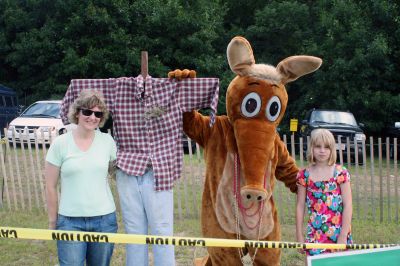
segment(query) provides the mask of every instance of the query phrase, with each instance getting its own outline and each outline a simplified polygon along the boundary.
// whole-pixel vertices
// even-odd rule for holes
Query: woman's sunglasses
[[[91,116],[94,112],[94,114],[96,118],[102,118],[104,114],[103,112],[99,111],[94,111],[87,109],[80,109],[81,113],[85,116]]]

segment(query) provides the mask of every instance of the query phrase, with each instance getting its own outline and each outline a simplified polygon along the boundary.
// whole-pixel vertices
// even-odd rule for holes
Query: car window
[[[36,103],[27,108],[21,116],[26,117],[49,117],[60,118],[60,104],[56,103]]]
[[[330,111],[317,111],[312,113],[311,118],[311,122],[322,122],[336,124],[346,124],[350,125],[357,126],[357,124],[353,114],[346,112],[340,112],[334,111],[336,112]]]

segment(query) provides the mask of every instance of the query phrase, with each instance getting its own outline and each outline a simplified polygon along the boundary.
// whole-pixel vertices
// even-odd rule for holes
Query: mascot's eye
[[[257,93],[253,92],[245,96],[242,102],[241,106],[241,110],[242,114],[246,117],[253,117],[259,113],[261,106],[261,99],[259,95]]]
[[[276,121],[280,114],[281,110],[281,102],[279,98],[280,97],[274,96],[267,102],[266,113],[267,119],[272,122]]]

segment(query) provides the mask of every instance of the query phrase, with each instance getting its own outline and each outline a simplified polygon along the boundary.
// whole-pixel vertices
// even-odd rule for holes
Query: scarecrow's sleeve
[[[219,79],[215,78],[187,78],[180,81],[177,81],[178,91],[177,97],[179,106],[183,112],[191,112],[192,110],[196,110],[206,108],[210,108],[211,110],[209,124],[211,127],[214,122],[217,109],[219,88]]]
[[[299,170],[295,163],[295,160],[290,156],[288,151],[284,143],[283,143],[278,136],[278,140],[276,142],[278,153],[277,152],[278,157],[278,161],[275,173],[276,178],[281,181],[284,182],[285,186],[289,188],[291,192],[296,193],[297,191],[296,177]]]

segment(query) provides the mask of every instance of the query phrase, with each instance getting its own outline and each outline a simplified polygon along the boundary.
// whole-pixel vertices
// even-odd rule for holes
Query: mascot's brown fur
[[[227,47],[227,55],[230,67],[237,75],[231,82],[227,90],[226,101],[227,116],[217,116],[214,126],[209,128],[210,118],[195,111],[184,114],[184,132],[204,148],[204,155],[206,163],[206,177],[202,199],[202,212],[201,219],[203,236],[211,238],[242,239],[273,241],[279,241],[281,235],[277,212],[272,194],[276,179],[282,181],[293,192],[297,192],[296,177],[298,169],[276,131],[286,109],[288,98],[285,87],[286,84],[318,69],[323,61],[319,58],[308,56],[294,56],[284,59],[275,67],[269,65],[255,64],[252,48],[244,37],[234,37]],[[244,249],[212,247],[208,249],[209,256],[203,262],[207,265],[243,265],[242,258],[245,254],[257,265],[280,265],[281,249],[262,249],[248,248]]]

